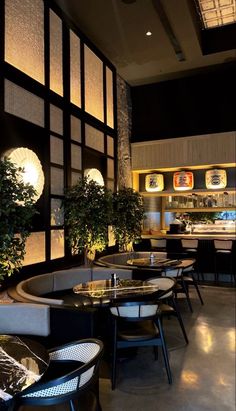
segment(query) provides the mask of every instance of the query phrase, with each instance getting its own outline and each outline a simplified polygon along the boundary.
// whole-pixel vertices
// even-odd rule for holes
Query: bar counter
[[[236,240],[236,233],[220,234],[215,233],[209,234],[202,234],[194,233],[190,234],[186,233],[176,234],[170,234],[158,232],[153,233],[155,234],[142,234],[142,238],[145,239],[152,239],[150,238],[157,239],[161,238],[168,239],[178,239],[185,238],[185,239],[189,238],[209,240],[219,239],[232,240]]]

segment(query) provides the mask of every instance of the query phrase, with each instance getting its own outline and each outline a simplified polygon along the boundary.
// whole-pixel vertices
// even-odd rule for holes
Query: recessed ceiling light
[[[151,36],[152,34],[152,32],[148,30],[146,33],[146,36]]]

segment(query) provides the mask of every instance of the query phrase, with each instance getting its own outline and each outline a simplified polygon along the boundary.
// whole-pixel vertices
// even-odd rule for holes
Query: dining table
[[[151,253],[149,257],[141,258],[132,258],[127,260],[127,265],[133,266],[141,268],[156,269],[160,269],[173,268],[178,266],[181,264],[182,260],[177,259],[163,258],[159,258],[154,256],[153,257]]]
[[[73,287],[73,291],[74,293],[87,298],[98,301],[102,305],[109,305],[110,302],[114,301],[130,299],[150,297],[158,292],[159,288],[157,285],[150,284],[146,281],[130,279],[117,279],[116,285],[112,285],[112,279],[108,279],[102,280],[98,280],[81,283]]]
[[[41,344],[33,340],[21,336],[5,335],[0,335],[0,409],[4,409],[4,403],[13,398],[17,394],[41,379],[48,367],[49,363],[49,355],[45,347]]]

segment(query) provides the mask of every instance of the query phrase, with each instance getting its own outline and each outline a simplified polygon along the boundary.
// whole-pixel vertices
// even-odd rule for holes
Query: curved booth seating
[[[15,292],[14,299],[20,301],[38,303],[52,305],[64,305],[64,301],[63,298],[48,298],[44,295],[60,292],[60,291],[72,289],[77,284],[89,281],[92,279],[97,280],[109,278],[114,271],[114,269],[110,268],[97,267],[92,269],[88,268],[84,268],[80,266],[71,269],[58,271],[32,277],[19,283],[16,287]],[[132,279],[132,269],[115,269],[116,272],[121,279]],[[81,300],[81,306],[86,305],[86,301]]]

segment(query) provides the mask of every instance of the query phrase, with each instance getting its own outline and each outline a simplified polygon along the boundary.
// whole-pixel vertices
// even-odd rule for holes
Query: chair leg
[[[203,304],[204,306],[204,304],[200,291],[197,283],[195,279],[194,278],[195,277],[192,277],[193,279],[193,283],[196,290],[202,306]]]
[[[184,280],[181,280],[182,285],[184,292],[185,293],[188,305],[191,312],[192,314],[193,312],[193,310],[191,302],[189,295],[188,287],[187,286]]]
[[[178,320],[184,337],[186,344],[190,343],[189,342],[184,325],[181,314],[180,313],[177,301],[176,302],[175,298],[172,298],[173,307],[174,307],[176,315]]]
[[[113,341],[112,356],[112,379],[111,377],[112,383],[112,390],[116,389],[115,388],[116,382],[116,377],[117,359],[117,326],[116,321],[115,321],[113,337]]]
[[[69,401],[70,407],[70,411],[76,411],[76,409],[74,405],[74,401],[72,400]]]
[[[156,362],[158,359],[158,346],[154,346],[154,358]]]
[[[172,376],[170,367],[169,362],[168,353],[164,336],[163,330],[160,319],[158,316],[157,321],[158,327],[160,335],[162,348],[163,355],[166,369],[168,380],[169,384],[172,384]]]

